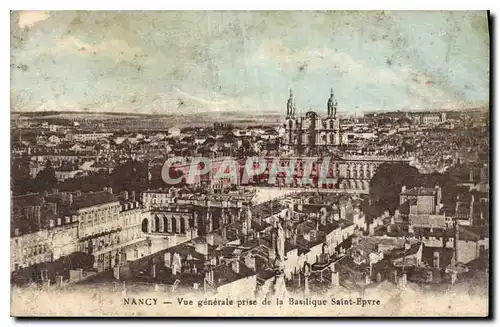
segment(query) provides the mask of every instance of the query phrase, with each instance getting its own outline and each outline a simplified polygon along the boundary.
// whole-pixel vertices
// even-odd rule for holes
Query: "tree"
[[[47,161],[45,168],[36,175],[34,182],[36,190],[39,192],[47,191],[51,190],[56,187],[58,181],[55,174],[55,170],[52,166],[50,161]]]
[[[29,163],[23,162],[19,162],[21,163],[16,163],[11,166],[11,189],[14,195],[24,194],[36,191],[34,181],[34,179],[30,176],[28,167]]]
[[[88,270],[92,268],[95,261],[95,257],[93,255],[82,252],[74,252],[69,255],[68,254],[67,260],[71,269],[83,269]]]
[[[420,176],[417,168],[413,167],[408,164],[402,163],[383,163],[378,168],[370,183],[370,198],[372,205],[389,209],[392,212],[399,206],[399,195],[404,184],[408,188],[418,186]]]
[[[147,164],[136,161],[131,160],[122,165],[118,167],[112,172],[110,180],[111,180],[111,185],[114,192],[121,192],[122,190],[139,191],[148,185],[148,169]]]

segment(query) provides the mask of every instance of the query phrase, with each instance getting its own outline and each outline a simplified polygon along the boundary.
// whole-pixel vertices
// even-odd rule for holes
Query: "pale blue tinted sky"
[[[265,112],[284,111],[289,87],[294,89],[298,111],[315,110],[325,112],[330,88],[334,89],[341,111],[460,108],[487,104],[489,89],[489,38],[486,12],[186,12],[67,12],[14,12],[11,16],[11,108],[17,111],[50,110],[175,113],[230,110]]]

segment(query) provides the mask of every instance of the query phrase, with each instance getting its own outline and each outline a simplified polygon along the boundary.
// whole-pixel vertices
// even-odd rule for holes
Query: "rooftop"
[[[434,188],[426,188],[420,187],[418,188],[414,188],[406,190],[400,193],[400,195],[413,196],[430,196],[434,195],[437,190]]]

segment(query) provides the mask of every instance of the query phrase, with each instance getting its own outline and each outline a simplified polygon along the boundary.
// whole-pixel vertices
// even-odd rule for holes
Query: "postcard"
[[[11,190],[10,231],[11,313],[12,317],[484,317],[489,316],[490,171],[490,16],[485,11],[12,11],[11,16]]]

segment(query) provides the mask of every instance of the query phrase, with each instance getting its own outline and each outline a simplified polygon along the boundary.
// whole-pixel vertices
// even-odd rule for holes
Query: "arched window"
[[[357,170],[354,169],[353,172],[353,178],[357,178]]]
[[[181,219],[179,221],[180,226],[180,230],[181,234],[185,234],[186,233],[185,222],[185,217],[181,217]]]
[[[350,169],[347,169],[346,176],[348,178],[352,177],[351,176],[351,172]]]
[[[155,225],[155,232],[160,232],[160,218],[157,216],[156,215],[154,219]]]
[[[168,220],[167,217],[164,216],[163,219],[163,232],[168,232],[167,228],[168,224]]]
[[[175,233],[177,233],[178,229],[177,224],[177,220],[176,218],[172,216],[171,219],[172,232]]]
[[[141,228],[142,232],[146,233],[150,232],[148,230],[148,219],[144,218],[146,219],[143,219]]]

